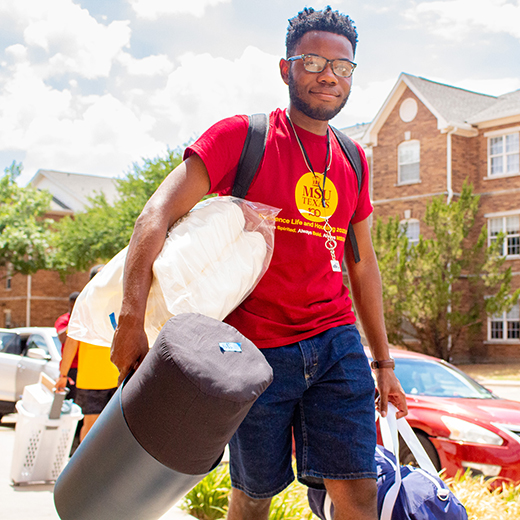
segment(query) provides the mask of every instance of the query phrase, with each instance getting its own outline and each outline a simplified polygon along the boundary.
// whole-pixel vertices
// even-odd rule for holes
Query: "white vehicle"
[[[24,328],[0,329],[0,418],[4,415],[15,411],[15,403],[22,398],[24,387],[38,382],[40,373],[43,372],[53,379],[57,379],[59,375],[59,365],[61,358],[61,345],[54,327],[22,327]]]

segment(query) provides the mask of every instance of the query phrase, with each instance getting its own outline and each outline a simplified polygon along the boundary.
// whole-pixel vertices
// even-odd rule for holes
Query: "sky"
[[[359,40],[352,90],[347,105],[332,123],[340,128],[373,120],[402,72],[466,89],[496,96],[520,89],[520,0],[364,0],[308,3],[293,0],[4,0],[0,1],[0,173],[14,161],[24,165],[20,183],[25,185],[39,169],[122,177],[145,158],[164,156],[168,149],[181,148],[218,120],[238,113],[249,114],[288,106],[287,88],[279,76],[278,60],[283,56],[287,21],[308,5],[320,10],[327,5],[351,16],[358,30]]]

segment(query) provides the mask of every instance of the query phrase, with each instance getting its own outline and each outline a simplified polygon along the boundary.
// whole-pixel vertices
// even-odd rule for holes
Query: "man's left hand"
[[[379,394],[376,400],[376,407],[379,413],[385,418],[387,414],[388,402],[390,402],[399,410],[395,417],[398,419],[407,415],[408,411],[405,394],[392,368],[375,369],[378,390]]]

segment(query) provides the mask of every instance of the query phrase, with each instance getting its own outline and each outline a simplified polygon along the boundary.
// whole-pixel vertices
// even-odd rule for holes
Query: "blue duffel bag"
[[[390,447],[397,446],[397,431],[399,431],[421,467],[401,466],[395,454],[390,449],[377,445],[375,457],[377,468],[378,508],[378,516],[380,520],[467,520],[468,516],[464,507],[443,481],[439,478],[433,465],[416,436],[404,418],[395,421],[395,410],[389,411],[388,420],[380,421],[384,442]],[[323,520],[332,520],[334,507],[325,490],[308,488],[308,500],[313,513]],[[400,472],[396,471],[399,466]]]

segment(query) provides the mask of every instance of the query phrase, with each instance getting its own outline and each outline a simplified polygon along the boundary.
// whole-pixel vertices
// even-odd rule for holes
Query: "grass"
[[[498,487],[494,489],[490,485],[490,481],[486,482],[483,477],[472,477],[467,473],[456,478],[446,480],[449,486],[465,507],[468,514],[468,520],[518,520],[520,517],[520,485],[515,486],[511,484]]]
[[[228,464],[221,464],[184,497],[181,507],[191,515],[200,520],[214,520],[225,518],[228,507],[228,497],[231,486],[228,468]],[[291,485],[273,499],[269,516],[269,520],[310,520],[314,517],[308,505],[306,487],[294,481]]]
[[[452,479],[446,479],[447,484],[466,508],[469,520],[520,520],[520,485],[503,485],[499,487],[492,487],[492,481],[487,481],[482,477],[472,477],[469,472]],[[221,464],[192,490],[185,497],[182,506],[189,514],[200,520],[214,520],[225,518],[228,506],[228,497],[230,489],[230,481],[227,464]],[[288,488],[273,499],[270,512],[269,520],[310,520],[318,518],[312,514],[308,505],[306,487],[294,481]]]

